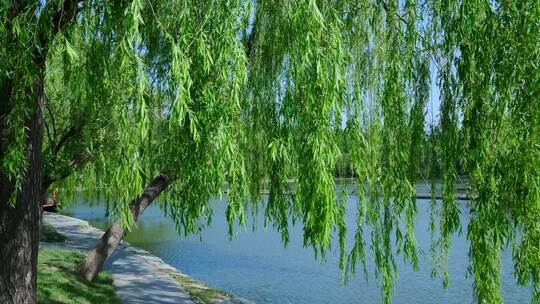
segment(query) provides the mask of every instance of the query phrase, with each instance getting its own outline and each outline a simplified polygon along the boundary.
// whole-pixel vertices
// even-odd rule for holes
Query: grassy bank
[[[187,276],[174,273],[170,273],[170,276],[177,281],[182,288],[197,302],[201,304],[214,304],[223,302],[223,301],[232,299],[231,295],[225,292],[209,287],[203,283],[199,281],[193,279]]]
[[[75,267],[82,259],[85,256],[79,252],[60,249],[54,249],[42,248],[39,253],[38,260],[38,303],[78,303],[85,304],[87,303],[114,304],[118,303],[112,283],[111,275],[105,272],[100,273],[92,283],[88,283],[76,276],[74,272]]]
[[[80,252],[67,250],[56,248],[40,248],[38,258],[38,302],[44,304],[60,303],[67,304],[89,304],[93,303],[106,304],[114,304],[118,303],[112,283],[112,279],[110,274],[104,271],[101,272],[92,283],[88,283],[77,276],[74,272],[75,267],[85,256]],[[55,242],[64,242],[67,238],[58,232],[49,224],[45,222],[43,225],[42,241],[50,243]]]

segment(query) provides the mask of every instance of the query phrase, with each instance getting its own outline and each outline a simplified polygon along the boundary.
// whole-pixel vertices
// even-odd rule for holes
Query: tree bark
[[[76,273],[88,281],[92,281],[102,268],[105,261],[110,257],[126,233],[119,220],[116,220],[104,234],[95,247],[76,268]],[[169,174],[161,173],[144,189],[141,195],[130,203],[129,208],[135,222],[144,211],[166,188],[171,182],[175,180],[175,177]]]
[[[0,255],[2,262],[0,269],[0,303],[36,303],[37,277],[37,265],[39,218],[39,205],[41,197],[42,173],[42,163],[41,152],[43,121],[43,110],[45,99],[42,76],[37,76],[35,82],[36,95],[37,99],[33,106],[33,111],[26,124],[28,135],[26,146],[26,152],[27,168],[21,188],[15,194],[15,205],[11,206],[8,201],[12,193],[16,191],[14,181],[0,173]]]
[[[35,65],[27,71],[25,66],[13,68],[16,72],[0,76],[0,101],[2,105],[0,109],[0,158],[4,157],[11,139],[12,130],[8,122],[8,115],[16,102],[27,102],[12,98],[13,84],[21,81],[25,81],[22,77],[31,71],[35,72],[34,83],[26,87],[28,96],[33,98],[32,103],[28,105],[29,115],[25,121],[26,147],[25,151],[26,167],[20,188],[16,187],[15,181],[0,170],[0,303],[4,304],[13,303],[37,303],[37,258],[39,242],[39,230],[40,206],[42,195],[42,175],[43,170],[42,155],[43,111],[46,101],[44,87],[45,63],[50,42],[49,38],[57,34],[60,30],[76,20],[79,0],[62,1],[61,8],[54,2],[47,1],[40,14],[34,14],[35,19],[30,20],[37,23],[37,18],[45,18],[50,17],[53,25],[52,29],[47,26],[40,26],[37,30],[38,41],[28,42],[28,52],[32,52]],[[7,7],[9,20],[14,20],[20,14],[25,12],[34,2],[26,1],[11,1]],[[11,48],[21,44],[8,21],[6,46],[11,53]],[[13,206],[8,203],[13,192],[16,198]],[[22,22],[30,22],[25,17]]]

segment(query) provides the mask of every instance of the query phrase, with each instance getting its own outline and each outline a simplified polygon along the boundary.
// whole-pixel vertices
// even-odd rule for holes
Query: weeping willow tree
[[[449,282],[446,264],[452,235],[461,230],[455,187],[457,180],[456,163],[463,163],[470,178],[468,186],[474,198],[466,208],[471,219],[467,232],[475,298],[478,303],[502,303],[500,251],[509,246],[512,250],[517,283],[532,286],[533,303],[540,301],[540,108],[539,59],[540,9],[536,1],[353,1],[349,0],[261,1],[95,1],[5,1],[1,2],[0,53],[0,95],[3,103],[0,109],[0,232],[4,265],[0,272],[0,298],[2,302],[35,302],[38,204],[44,188],[61,179],[64,186],[108,199],[123,228],[129,228],[135,219],[129,205],[161,172],[174,179],[160,205],[184,235],[201,231],[212,218],[211,197],[227,195],[227,218],[233,236],[235,223],[246,224],[247,212],[264,212],[266,225],[275,226],[286,244],[291,220],[303,226],[304,244],[322,258],[332,245],[339,247],[344,280],[356,273],[358,262],[365,268],[367,254],[373,256],[383,302],[389,303],[397,275],[396,259],[400,256],[418,269],[418,247],[414,234],[416,207],[415,186],[424,149],[431,84],[436,81],[442,105],[431,113],[441,131],[439,166],[442,172],[443,200],[432,202],[432,219],[434,275],[442,274],[445,287]],[[344,216],[348,209],[343,192],[335,185],[333,170],[343,157],[338,140],[349,142],[351,166],[358,182],[356,231],[346,231]],[[269,187],[268,201],[260,199],[260,188]],[[354,233],[353,247],[346,247],[346,233]]]

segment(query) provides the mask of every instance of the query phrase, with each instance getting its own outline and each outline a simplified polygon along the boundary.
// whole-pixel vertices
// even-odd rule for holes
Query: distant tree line
[[[439,126],[430,126],[425,129],[421,136],[421,150],[420,162],[418,168],[419,179],[427,181],[431,179],[439,180],[442,176],[441,167],[441,149],[444,149],[444,145],[440,142],[443,140],[441,130]],[[353,168],[350,155],[350,151],[354,148],[350,143],[346,134],[347,129],[341,129],[336,131],[335,135],[340,148],[341,154],[334,170],[334,176],[337,178],[352,178],[357,177]],[[460,159],[456,159],[455,164],[456,172],[461,176],[466,176],[467,172]],[[459,137],[459,146],[463,148],[463,136]]]

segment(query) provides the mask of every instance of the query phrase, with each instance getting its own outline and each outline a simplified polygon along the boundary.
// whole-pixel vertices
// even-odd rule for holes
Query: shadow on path
[[[168,274],[172,272],[180,274],[177,270],[157,257],[144,250],[133,247],[122,241],[104,266],[112,273],[113,283],[118,297],[122,303],[168,303],[195,304],[190,297]],[[92,227],[85,221],[53,213],[44,212],[44,220],[51,224],[57,231],[65,235],[68,239],[65,243],[47,244],[40,244],[43,246],[85,251],[93,249],[99,239],[103,235],[103,231]]]

